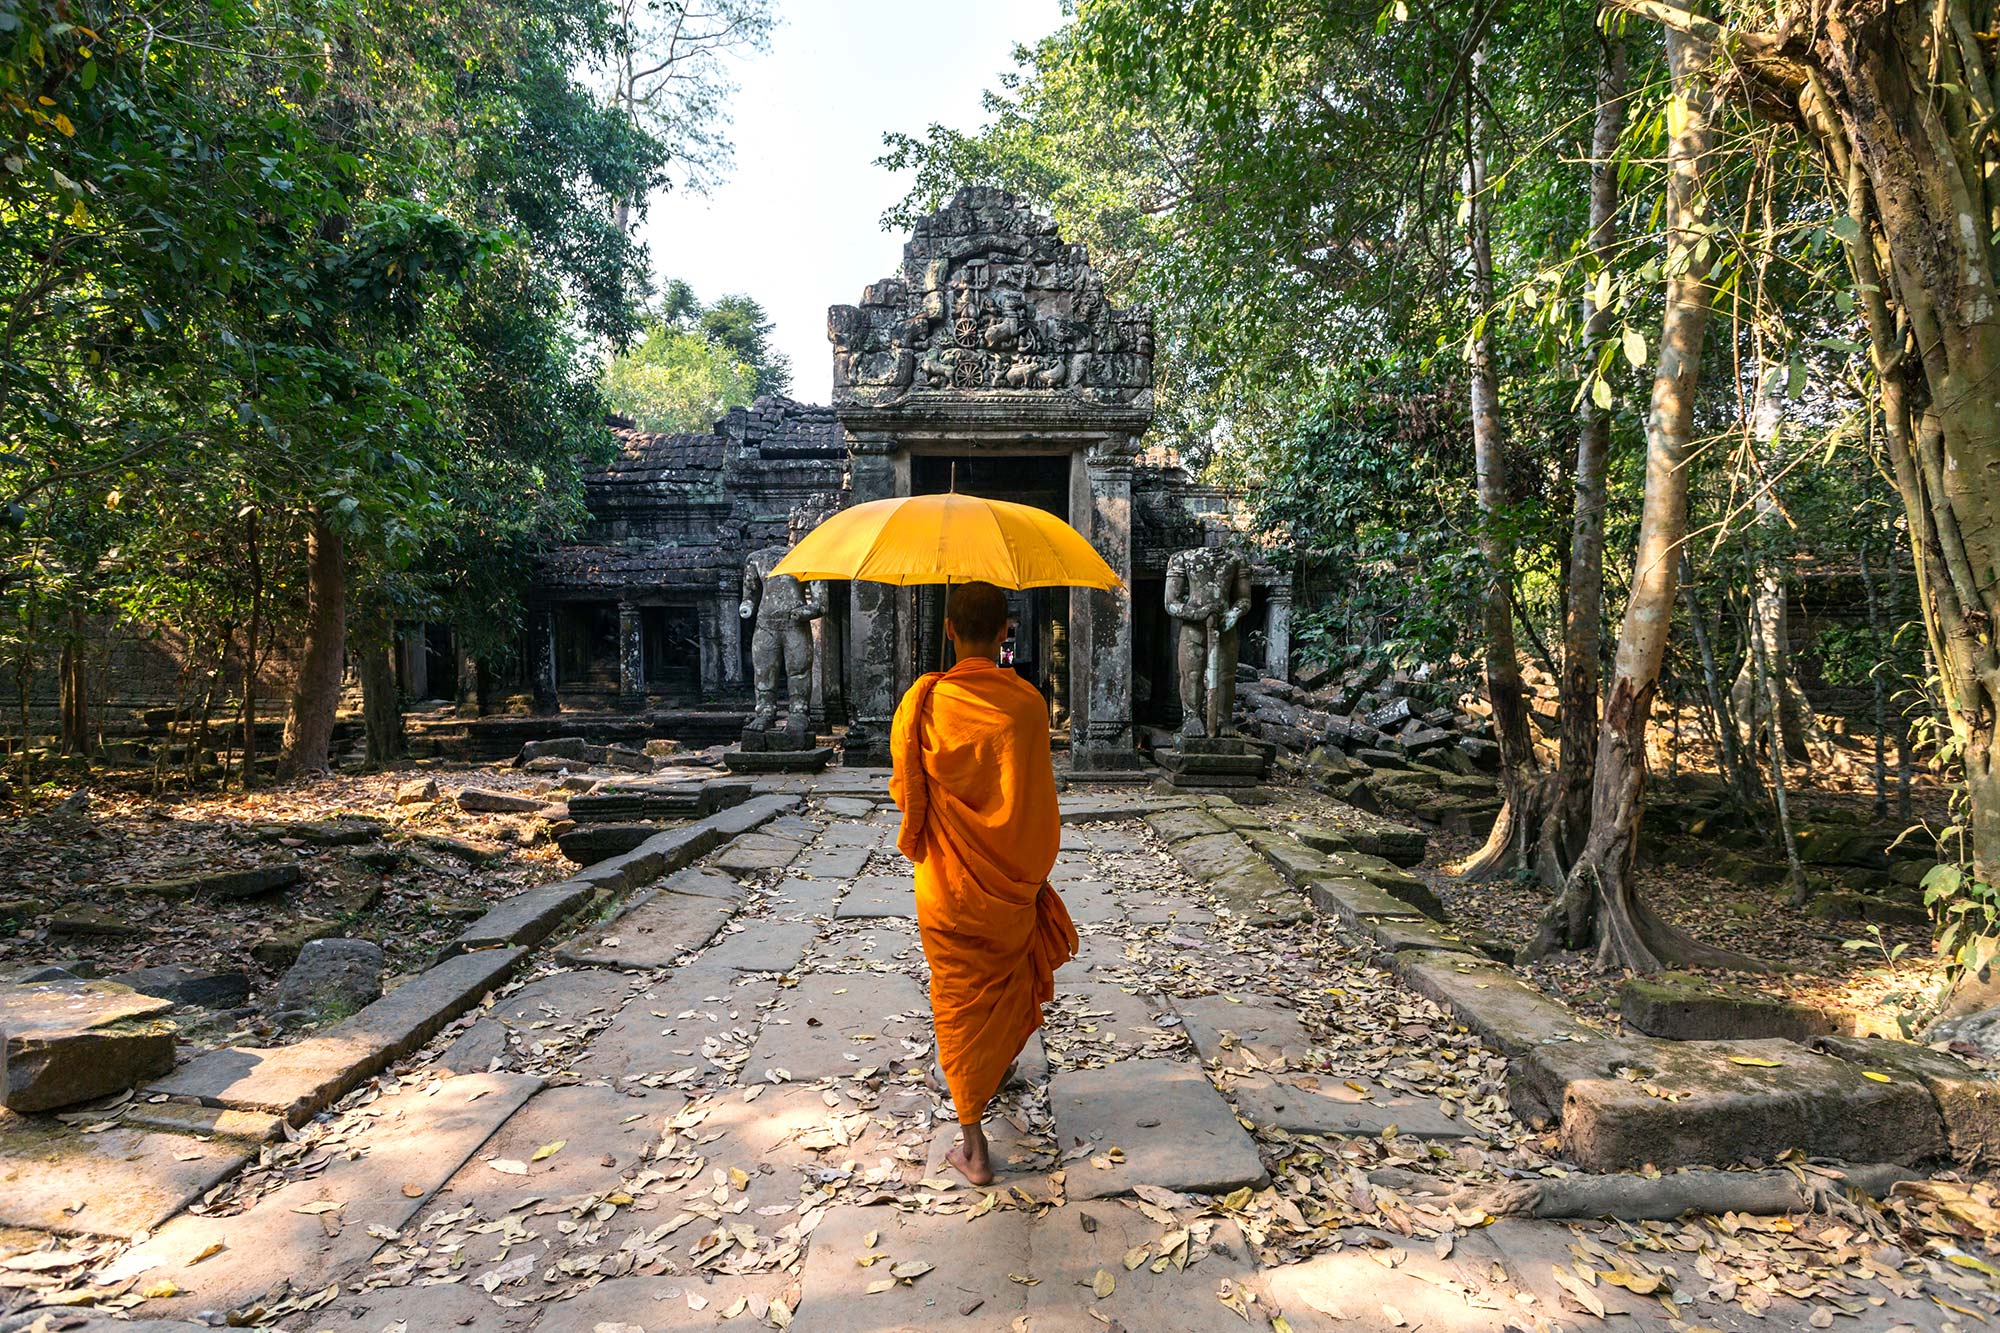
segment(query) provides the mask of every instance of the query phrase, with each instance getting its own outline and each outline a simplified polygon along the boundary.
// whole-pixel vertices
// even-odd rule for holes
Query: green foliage
[[[705,306],[687,283],[678,279],[668,282],[640,340],[607,362],[600,381],[606,404],[647,431],[706,433],[731,407],[748,406],[758,396],[783,393],[790,387],[791,363],[769,342],[773,326],[760,303],[745,294],[726,295]]]
[[[574,71],[610,59],[614,16],[602,0],[465,0],[361,6],[349,0],[151,4],[129,0],[14,0],[0,19],[0,411],[0,643],[21,696],[60,645],[49,626],[114,615],[164,634],[188,666],[183,689],[213,699],[230,656],[267,652],[296,616],[305,527],[316,519],[345,535],[360,624],[428,610],[488,623],[534,546],[579,520],[582,465],[609,445],[583,334],[621,343],[637,331],[643,257],[611,217],[613,202],[641,196],[663,180],[674,150],[578,81]],[[238,642],[253,617],[262,623],[260,643]]]
[[[605,402],[645,431],[705,433],[731,407],[748,405],[754,398],[757,370],[724,346],[699,332],[657,323],[630,350],[613,358],[605,368],[602,385]]]

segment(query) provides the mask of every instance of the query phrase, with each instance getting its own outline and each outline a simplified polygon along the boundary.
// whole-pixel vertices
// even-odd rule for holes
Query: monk
[[[1046,880],[1059,851],[1060,827],[1045,701],[1032,685],[996,662],[1008,625],[1007,601],[998,587],[976,582],[954,588],[946,610],[946,632],[958,659],[949,670],[920,677],[902,701],[892,722],[892,796],[904,815],[897,846],[914,864],[918,925],[929,969],[938,1060],[960,1124],[961,1136],[947,1160],[973,1184],[989,1184],[994,1175],[982,1116],[1027,1040],[1042,1024],[1041,1006],[1054,997],[1053,972],[1075,955],[1079,940],[1065,905]]]

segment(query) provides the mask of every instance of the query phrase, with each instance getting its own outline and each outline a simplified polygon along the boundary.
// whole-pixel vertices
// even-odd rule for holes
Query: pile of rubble
[[[1244,669],[1238,688],[1236,722],[1242,733],[1275,747],[1278,767],[1349,803],[1377,813],[1404,812],[1453,832],[1484,836],[1501,805],[1494,779],[1499,767],[1499,750],[1484,703],[1468,695],[1453,701],[1445,688],[1377,662],[1345,665],[1310,664],[1299,669],[1291,683]]]

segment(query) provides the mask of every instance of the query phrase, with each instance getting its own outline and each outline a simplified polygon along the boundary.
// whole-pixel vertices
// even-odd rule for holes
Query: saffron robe
[[[904,816],[897,846],[914,864],[918,925],[931,976],[931,996],[938,1056],[960,1123],[977,1123],[1025,1043],[1042,1023],[1041,1006],[1054,997],[1054,971],[1076,954],[1079,940],[1065,905],[1047,880],[1059,848],[1060,826],[1045,700],[1025,679],[985,658],[973,657],[916,681],[898,708],[892,726],[892,796]]]

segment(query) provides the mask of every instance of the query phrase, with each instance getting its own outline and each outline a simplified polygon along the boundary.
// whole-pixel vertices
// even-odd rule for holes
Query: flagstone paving
[[[266,1145],[247,1171],[135,1247],[109,1246],[94,1281],[136,1317],[258,1320],[292,1330],[473,1328],[542,1333],[771,1327],[834,1333],[908,1329],[1380,1331],[1627,1329],[1974,1328],[1980,1277],[1907,1252],[1847,1204],[1810,1219],[1704,1219],[1624,1225],[1495,1220],[1442,1192],[1558,1173],[1553,1144],[1506,1111],[1504,1058],[1390,974],[1375,945],[1329,919],[1262,927],[1188,876],[1188,859],[1242,860],[1228,821],[1186,799],[1140,823],[1141,796],[1065,798],[1069,816],[1110,810],[1120,822],[1068,822],[1055,875],[1083,937],[1038,1034],[988,1116],[998,1180],[974,1189],[944,1164],[956,1124],[924,1076],[933,1055],[925,965],[880,774],[828,774],[821,796],[554,942],[495,1000],[286,1140]],[[187,1157],[188,1195],[208,1182],[219,1147]]]

